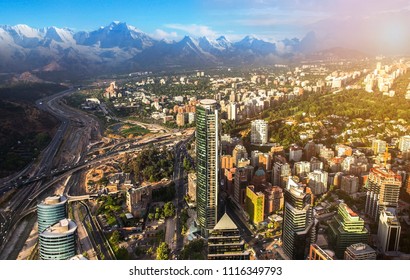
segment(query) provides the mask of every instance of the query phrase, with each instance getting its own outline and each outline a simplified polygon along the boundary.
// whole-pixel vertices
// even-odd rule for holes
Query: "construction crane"
[[[389,151],[389,148],[394,148],[394,146],[390,146],[386,145],[386,149],[384,153],[384,167],[387,168],[387,161],[390,160],[391,160],[391,154],[387,151]]]

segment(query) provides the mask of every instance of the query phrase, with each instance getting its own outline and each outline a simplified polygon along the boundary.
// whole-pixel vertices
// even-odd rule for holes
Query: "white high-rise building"
[[[377,235],[378,239],[379,250],[383,253],[390,251],[398,251],[400,235],[401,233],[401,227],[399,222],[395,214],[395,208],[386,208],[381,211],[379,220],[378,233]]]
[[[410,135],[406,135],[408,136],[402,136],[399,141],[399,148],[401,152],[409,151],[410,149]]]
[[[227,107],[229,108],[227,108],[228,114],[228,119],[231,120],[236,120],[237,118],[237,113],[238,109],[237,104],[236,102],[231,102],[233,103],[229,103]]]
[[[314,171],[309,173],[308,176],[309,182],[309,186],[311,189],[314,195],[319,195],[324,193],[327,191],[328,173],[325,171],[320,170],[316,170]]]
[[[268,124],[266,121],[262,120],[253,120],[251,124],[251,143],[254,144],[266,144],[268,141]]]

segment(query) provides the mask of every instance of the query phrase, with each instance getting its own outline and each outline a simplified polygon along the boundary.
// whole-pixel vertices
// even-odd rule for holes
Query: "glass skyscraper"
[[[315,236],[314,231],[315,221],[313,215],[313,209],[311,205],[312,201],[312,194],[304,187],[297,184],[291,179],[289,179],[288,184],[285,190],[284,197],[285,204],[284,211],[283,230],[282,234],[283,244],[283,249],[285,253],[290,259],[297,260],[302,260],[306,258],[310,244],[314,242]]]
[[[217,217],[218,204],[219,162],[219,124],[218,105],[215,100],[207,99],[203,99],[197,107],[196,136],[197,170],[197,218],[199,227],[203,236],[207,237],[210,230],[214,228],[218,220]]]
[[[38,225],[38,233],[42,233],[45,229],[59,221],[67,217],[67,198],[64,196],[51,196],[46,198],[43,202],[37,205]]]
[[[40,260],[66,260],[71,258],[76,255],[76,243],[77,225],[72,220],[68,219],[64,219],[49,227],[40,234],[39,233],[40,255]]]

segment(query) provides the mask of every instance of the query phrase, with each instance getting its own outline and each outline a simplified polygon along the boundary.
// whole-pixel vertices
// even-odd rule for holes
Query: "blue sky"
[[[400,11],[409,7],[409,0],[392,0],[388,1],[372,0],[207,0],[203,1],[193,0],[175,0],[169,1],[143,0],[119,0],[113,1],[91,0],[73,0],[69,1],[55,0],[0,0],[0,23],[9,25],[24,24],[37,28],[49,26],[68,27],[77,30],[94,30],[115,20],[126,22],[157,38],[178,39],[185,35],[206,36],[213,38],[224,35],[233,40],[239,39],[246,35],[254,35],[261,38],[272,41],[285,38],[297,37],[301,38],[314,26],[321,22],[329,19],[342,18],[353,16],[370,17],[389,12]]]

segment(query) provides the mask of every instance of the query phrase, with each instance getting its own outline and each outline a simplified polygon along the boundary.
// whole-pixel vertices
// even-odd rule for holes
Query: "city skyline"
[[[0,0],[0,64],[0,260],[152,260],[410,260],[410,71],[410,2],[402,0],[384,2],[373,0],[220,0],[198,1],[177,0],[172,2],[129,0],[107,1],[39,1],[17,0],[10,3]],[[247,267],[201,268],[205,275],[267,276],[282,275],[282,267],[279,261],[271,267]],[[144,268],[129,268],[129,275],[143,275]]]

